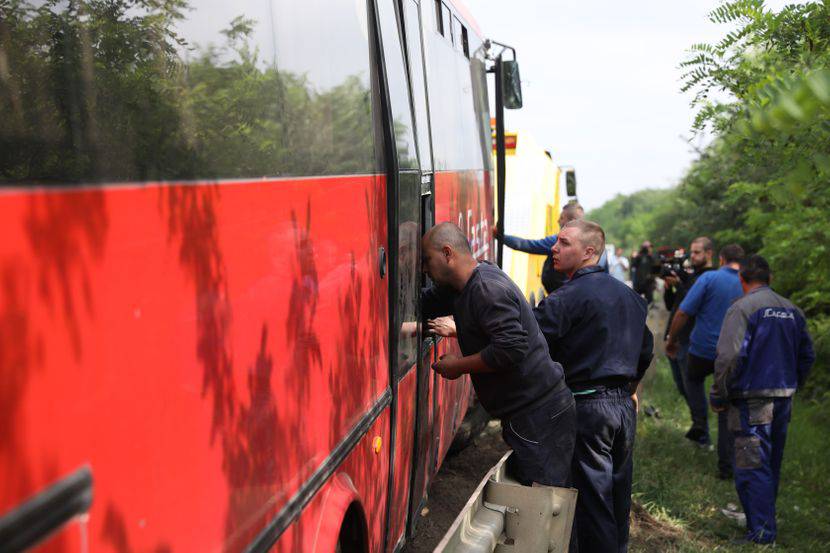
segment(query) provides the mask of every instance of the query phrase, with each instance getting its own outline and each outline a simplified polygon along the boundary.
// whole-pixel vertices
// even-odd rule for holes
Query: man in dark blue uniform
[[[556,269],[567,274],[569,279],[563,286],[543,300],[534,311],[541,330],[547,341],[552,358],[563,365],[566,382],[576,398],[577,412],[577,435],[572,466],[572,480],[579,492],[575,521],[580,553],[605,553],[626,551],[628,545],[633,461],[632,457],[636,426],[636,388],[653,356],[653,337],[646,325],[647,303],[632,290],[596,266],[605,247],[605,236],[600,226],[588,221],[578,220],[565,224],[552,251]]]
[[[541,279],[543,286],[548,294],[560,287],[567,279],[566,275],[554,269],[552,259],[552,248],[558,239],[556,234],[550,235],[540,239],[528,239],[499,233],[498,227],[494,227],[494,237],[499,240],[506,246],[514,250],[531,254],[546,255],[547,257],[543,265]],[[572,220],[583,219],[584,211],[581,205],[575,201],[571,201],[563,207],[558,222],[560,228]],[[608,258],[603,250],[598,264],[607,272],[609,268]]]
[[[798,387],[802,386],[815,359],[812,343],[803,312],[793,304],[770,289],[770,268],[765,259],[757,254],[741,261],[739,277],[745,295],[733,303],[726,314],[717,344],[714,382],[709,400],[714,410],[728,413],[729,428],[734,442],[734,474],[736,488],[746,515],[747,541],[758,543],[773,543],[777,535],[775,508],[787,429],[791,414],[792,398]]]
[[[490,415],[502,419],[503,439],[514,451],[507,463],[512,476],[525,485],[568,486],[575,436],[575,409],[573,396],[565,384],[561,365],[552,360],[529,304],[513,281],[495,265],[477,262],[461,229],[450,223],[441,223],[425,234],[422,245],[423,269],[436,284],[424,292],[422,297],[425,318],[452,314],[455,319],[457,337],[463,357],[447,353],[432,368],[445,378],[454,379],[469,373],[480,402]]]

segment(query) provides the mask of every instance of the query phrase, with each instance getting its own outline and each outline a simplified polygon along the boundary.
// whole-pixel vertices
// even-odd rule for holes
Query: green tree
[[[261,62],[249,39],[258,22],[238,16],[223,31],[226,44],[196,48],[175,31],[189,8],[187,0],[87,0],[31,2],[24,0],[0,0],[0,124],[0,182],[26,183],[171,180],[363,173],[375,167],[370,92],[364,76],[352,75],[327,90],[316,90],[306,77]],[[194,53],[193,59],[184,59],[182,52]]]
[[[637,198],[650,202],[623,225],[640,233],[633,241],[649,238],[659,243],[686,242],[694,235],[711,235],[720,245],[736,241],[749,251],[761,253],[770,261],[774,272],[774,287],[806,310],[820,357],[810,385],[813,392],[830,389],[830,258],[827,245],[830,240],[830,40],[830,1],[792,4],[776,12],[766,9],[762,0],[725,1],[710,13],[710,21],[730,27],[723,39],[714,44],[695,44],[681,67],[685,69],[683,91],[695,92],[692,107],[697,110],[694,131],[710,130],[716,136],[668,196],[645,195]],[[604,222],[613,211],[604,206],[591,215]],[[727,94],[728,100],[712,100],[714,91]],[[625,204],[626,198],[616,198],[608,204]],[[617,223],[608,221],[614,235]]]

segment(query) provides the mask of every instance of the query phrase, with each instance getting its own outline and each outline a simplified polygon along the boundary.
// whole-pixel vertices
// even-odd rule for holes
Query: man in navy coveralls
[[[598,224],[577,219],[565,225],[553,250],[554,268],[567,274],[569,279],[563,286],[544,299],[534,311],[541,330],[547,341],[552,358],[562,364],[567,385],[575,395],[577,412],[577,435],[572,466],[572,481],[579,492],[575,520],[579,551],[603,553],[626,551],[628,545],[633,461],[632,457],[636,426],[636,389],[653,356],[653,337],[646,325],[647,303],[631,289],[602,270],[597,264],[605,246],[604,232]]]
[[[728,425],[734,441],[735,486],[746,515],[747,541],[764,544],[774,542],[777,535],[775,508],[787,429],[791,414],[793,394],[804,382],[815,359],[815,355],[803,312],[788,300],[770,289],[770,266],[760,254],[741,260],[739,277],[745,295],[732,304],[726,314],[717,344],[714,381],[709,400],[714,410],[728,413]]]

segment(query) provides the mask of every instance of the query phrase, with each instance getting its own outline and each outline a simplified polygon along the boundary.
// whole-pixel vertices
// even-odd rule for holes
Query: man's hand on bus
[[[445,316],[433,319],[429,319],[428,322],[429,331],[436,335],[446,337],[457,337],[455,322],[453,316]]]
[[[440,356],[439,360],[432,364],[432,368],[443,377],[450,380],[457,379],[465,373],[463,366],[458,362],[462,359],[454,354],[451,353]]]
[[[454,354],[446,354],[441,356],[437,362],[433,363],[432,368],[445,378],[452,380],[456,379],[464,374],[473,373],[490,373],[497,372],[497,369],[490,366],[483,360],[480,353],[476,353],[465,357],[459,357]]]

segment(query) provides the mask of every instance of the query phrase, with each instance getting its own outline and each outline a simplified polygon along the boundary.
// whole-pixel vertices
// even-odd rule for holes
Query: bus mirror
[[[576,197],[576,174],[574,169],[567,169],[565,173],[566,187],[566,192],[569,197]]]
[[[505,109],[520,109],[522,106],[522,94],[518,63],[514,60],[502,61],[502,74],[503,96],[503,101]]]

